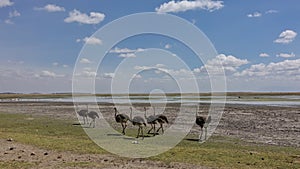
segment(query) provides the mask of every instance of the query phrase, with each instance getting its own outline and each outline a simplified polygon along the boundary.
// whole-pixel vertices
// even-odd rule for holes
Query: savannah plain
[[[293,169],[300,168],[300,106],[243,104],[225,104],[221,120],[213,134],[205,143],[199,143],[198,138],[201,129],[195,124],[189,133],[177,146],[162,154],[147,158],[130,158],[120,157],[104,150],[94,143],[87,135],[83,129],[90,126],[83,125],[81,119],[77,118],[73,103],[69,102],[29,101],[19,100],[13,98],[58,98],[71,97],[67,94],[44,95],[40,94],[25,95],[21,94],[2,94],[0,105],[0,168],[135,168],[225,168],[289,168]],[[240,99],[260,101],[287,101],[283,98],[273,96],[283,95],[282,93],[229,93],[228,95]],[[103,116],[115,130],[121,132],[121,126],[114,121],[113,103],[97,103]],[[166,130],[172,124],[181,105],[177,103],[167,104],[164,114],[168,117],[170,123],[164,126]],[[198,109],[199,115],[207,115],[210,104],[201,102]],[[135,137],[138,128],[129,123],[126,135]],[[143,110],[143,107],[151,107],[146,103],[136,103],[132,105],[137,109]],[[123,110],[129,110],[129,104],[120,104]],[[295,95],[299,97],[299,93],[285,93],[284,95]],[[267,99],[261,96],[268,95]],[[191,113],[196,113],[191,108]],[[146,135],[145,139],[152,136]],[[96,121],[96,126],[100,124]],[[145,131],[149,129],[149,124]]]

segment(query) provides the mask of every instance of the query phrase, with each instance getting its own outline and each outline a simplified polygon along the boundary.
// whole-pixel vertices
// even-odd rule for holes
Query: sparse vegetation
[[[24,162],[16,161],[8,162],[4,162],[0,161],[0,168],[11,169],[28,169],[33,167],[36,166],[36,163]]]
[[[51,149],[59,151],[71,151],[83,153],[104,153],[105,151],[98,148],[98,146],[94,144],[84,132],[80,125],[73,125],[73,121],[62,120],[58,119],[51,119],[51,117],[35,116],[31,116],[20,114],[0,114],[1,118],[0,123],[0,137],[5,139],[6,138],[14,138],[16,141],[27,144],[31,144],[42,148]],[[79,146],[84,145],[86,146]]]
[[[175,147],[167,152],[157,156],[149,158],[149,160],[162,161],[166,163],[175,162],[180,162],[214,167],[229,168],[300,168],[299,157],[300,149],[293,147],[283,147],[249,143],[236,139],[218,136],[212,137],[205,143],[201,144],[194,140],[197,136],[190,135]],[[10,114],[0,113],[0,138],[5,139],[12,138],[17,142],[33,145],[45,149],[60,151],[70,151],[78,153],[103,154],[109,154],[105,150],[101,149],[91,141],[79,125],[73,125],[74,121],[57,119],[41,116],[34,116],[19,114]],[[29,168],[36,164],[23,162],[0,162],[0,168]],[[94,164],[90,164],[83,162],[66,163],[67,166],[79,165],[85,167],[94,166]],[[135,132],[132,129],[127,131],[129,135],[134,135]]]

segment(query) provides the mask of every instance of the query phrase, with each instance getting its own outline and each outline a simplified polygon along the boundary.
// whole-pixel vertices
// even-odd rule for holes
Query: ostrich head
[[[144,117],[147,118],[146,116],[148,116],[146,114],[147,110],[145,106],[144,109],[145,113],[144,111]]]
[[[117,112],[117,108],[115,107],[114,106],[115,115],[116,117]]]
[[[195,116],[197,117],[199,113],[198,110],[198,106],[196,106]]]

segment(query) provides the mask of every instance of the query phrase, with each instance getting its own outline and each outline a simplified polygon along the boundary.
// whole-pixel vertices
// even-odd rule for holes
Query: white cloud
[[[89,59],[85,58],[81,58],[81,60],[79,62],[83,64],[88,64],[92,63]]]
[[[79,11],[75,9],[73,11],[69,12],[69,16],[63,20],[67,23],[77,22],[83,24],[99,24],[100,22],[104,20],[105,16],[103,13],[94,12],[90,12],[90,14],[88,15]]]
[[[125,58],[131,58],[136,57],[135,53],[122,53],[118,56],[120,57]]]
[[[68,74],[62,73],[52,72],[51,70],[41,69],[36,69],[31,65],[27,65],[11,66],[7,64],[0,66],[0,80],[5,82],[1,86],[1,91],[23,92],[27,93],[32,92],[52,92],[65,91],[69,91],[71,82]],[[6,67],[12,67],[7,69]]]
[[[201,71],[201,69],[200,68],[197,68],[193,69],[193,72],[198,73],[202,72]]]
[[[264,76],[268,74],[268,72],[266,70],[266,65],[262,63],[259,64],[251,65],[251,67],[242,71],[241,73],[235,73],[235,76],[247,76],[245,75],[250,76]]]
[[[170,44],[166,44],[165,47],[166,49],[170,49],[172,46]]]
[[[157,67],[144,66],[135,66],[134,69],[139,70],[145,70],[155,68]]]
[[[127,53],[134,52],[136,51],[131,49],[125,48],[117,48],[117,47],[109,51],[109,53],[119,53],[117,54],[122,53]]]
[[[43,72],[42,70],[41,76],[46,77],[54,77],[57,75],[53,72],[49,72],[51,71],[44,70]]]
[[[13,10],[15,11],[9,12],[9,16],[8,17],[10,18],[3,21],[7,24],[14,24],[14,23],[12,19],[12,18],[21,16],[21,15],[17,10]]]
[[[145,50],[146,49],[139,48],[135,49],[123,48],[117,48],[117,47],[109,51],[109,53],[114,53],[119,54],[118,56],[122,58],[131,58],[136,57],[136,53],[135,55],[136,52],[141,52]]]
[[[80,77],[85,78],[91,78],[92,76],[92,78],[97,76],[97,72],[93,69],[89,67],[87,67],[83,68],[83,70],[79,73],[78,73],[74,75]]]
[[[155,66],[159,68],[165,67],[165,65],[163,64],[156,64]]]
[[[147,70],[151,69],[155,70],[155,73],[160,74],[163,72],[171,75],[171,76],[188,79],[192,79],[195,78],[195,74],[204,73],[206,75],[207,71],[212,74],[217,75],[223,72],[221,69],[223,67],[225,72],[233,74],[233,73],[237,72],[240,67],[241,66],[249,63],[248,60],[244,59],[240,59],[230,55],[229,56],[223,55],[225,54],[220,54],[213,59],[208,61],[205,66],[201,66],[200,68],[195,68],[192,70],[187,69],[183,68],[179,69],[170,69],[165,66],[165,65],[161,64],[157,64],[154,66],[135,66],[134,69],[139,70]]]
[[[212,73],[219,73],[214,71],[221,69],[220,68],[220,65],[226,71],[233,72],[237,71],[237,69],[241,66],[249,63],[250,62],[246,59],[240,59],[235,57],[231,55],[225,56],[227,55],[221,54],[214,59],[208,61],[205,66],[201,67],[201,69],[210,69],[208,70]]]
[[[98,38],[94,37],[86,37],[82,40],[87,44],[94,45],[101,45],[102,44],[102,40]]]
[[[155,9],[157,13],[179,12],[183,12],[189,10],[202,9],[210,11],[212,11],[220,9],[224,7],[223,2],[223,1],[202,0],[200,0],[190,1],[186,0],[174,2],[176,1],[172,0],[163,4],[159,7]]]
[[[7,24],[14,24],[14,22],[12,20],[8,19],[7,18],[4,22]]]
[[[93,71],[84,70],[81,75],[81,76],[86,77],[93,77],[97,76],[97,72]]]
[[[279,43],[286,44],[290,43],[294,40],[297,35],[297,33],[295,31],[291,30],[287,30],[283,31],[279,36],[278,39],[274,40],[274,43]]]
[[[11,6],[15,3],[10,1],[11,0],[0,0],[0,8],[8,6]]]
[[[64,75],[59,75],[53,72],[47,70],[43,70],[40,75],[35,75],[38,77],[52,77],[50,78],[64,77]]]
[[[183,69],[185,68],[174,70],[176,69],[161,68],[166,66],[161,64],[157,64],[154,66],[136,66],[133,68],[140,71],[147,70],[151,70],[151,69],[157,74],[163,75],[167,74],[171,76],[172,77],[176,78],[180,78],[189,79],[194,78],[194,75],[192,70]],[[167,76],[168,78],[166,79],[169,79],[169,76]],[[160,78],[162,78],[161,76]]]
[[[292,52],[293,53],[288,54],[290,53],[282,53],[275,55],[278,57],[289,58],[297,56]]]
[[[205,72],[207,69],[209,73],[217,74],[221,73],[220,70],[221,72],[220,68],[223,68],[225,72],[236,72],[239,67],[243,65],[247,64],[250,62],[246,59],[240,59],[235,57],[231,55],[225,56],[227,55],[221,54],[217,56],[214,59],[207,61],[206,65],[205,65],[200,68],[193,69],[196,73]]]
[[[257,11],[252,13],[247,14],[247,17],[251,18],[255,18],[262,17],[263,13]],[[278,11],[276,10],[269,10],[265,12],[265,14],[269,14],[278,13]]]
[[[269,54],[265,53],[262,53],[258,56],[263,57],[269,57]]]
[[[267,65],[266,65],[262,63],[253,65],[252,64],[250,68],[246,69],[239,73],[236,73],[235,76],[262,76],[266,78],[276,78],[281,77],[283,78],[295,76],[300,76],[300,66],[299,68],[300,63],[300,59],[296,59],[298,60],[285,60],[281,62],[274,63],[272,62]]]
[[[65,68],[70,67],[68,65],[64,64],[63,65],[57,62],[54,62],[53,61],[52,66],[57,67],[61,67]]]
[[[228,67],[238,67],[242,65],[244,65],[250,63],[246,60],[248,59],[240,59],[235,57],[231,55],[225,56],[227,55],[221,54],[217,56],[215,60],[214,58],[213,60],[208,62],[209,64],[214,65],[220,61],[221,62],[223,66]]]
[[[92,71],[92,68],[88,67],[86,67],[82,70],[88,71]]]
[[[267,11],[264,13],[268,14],[277,13],[280,11],[275,10],[271,10],[273,9]]]
[[[140,48],[136,49],[121,48],[116,47],[116,48],[113,49],[108,52],[111,53],[118,53],[116,54],[125,53],[130,53],[141,52],[145,50],[145,49]]]
[[[139,74],[134,74],[132,78],[133,79],[141,79],[143,77]]]
[[[103,76],[105,78],[114,78],[115,74],[113,73],[104,73]]]
[[[65,10],[65,8],[63,7],[58,6],[54,4],[48,4],[43,7],[37,7],[33,8],[36,10],[40,10],[50,12],[64,12]]]
[[[11,18],[21,16],[21,14],[16,10],[12,11],[14,12],[9,12],[9,18]]]
[[[251,17],[249,18],[256,17],[261,17],[263,15],[259,12],[255,12],[251,14],[246,15],[248,16],[246,17]]]

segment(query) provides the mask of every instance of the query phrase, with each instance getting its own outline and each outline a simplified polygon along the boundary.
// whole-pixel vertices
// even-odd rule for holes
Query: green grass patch
[[[72,121],[56,119],[50,117],[36,116],[31,116],[20,114],[0,114],[1,117],[0,122],[0,138],[12,138],[17,141],[22,143],[34,145],[42,148],[49,149],[53,149],[59,151],[71,151],[83,153],[104,153],[105,151],[97,146],[86,134],[80,125],[72,125],[75,123]]]
[[[82,168],[103,168],[107,166],[105,164],[101,164],[93,162],[67,162],[63,164],[61,164],[61,167],[67,167]]]
[[[190,135],[175,147],[165,153],[149,158],[151,160],[156,160],[168,163],[175,162],[179,162],[195,164],[220,168],[288,168],[293,169],[300,168],[300,149],[293,147],[283,147],[249,143],[237,139],[226,137],[212,137],[206,142],[201,144],[194,140],[197,136]],[[47,149],[59,151],[71,151],[77,153],[85,153],[102,154],[109,153],[100,148],[90,139],[79,125],[73,125],[73,121],[64,120],[41,116],[32,116],[20,114],[10,114],[0,113],[0,138],[13,138],[15,141],[36,146]],[[14,161],[10,162],[0,162],[0,168],[20,168],[19,166],[31,168],[29,167],[35,164]],[[63,164],[68,166],[81,165],[84,167],[93,167],[95,164],[82,162],[74,162]],[[132,136],[136,136],[136,128],[127,130],[128,135]]]
[[[36,163],[25,162],[17,161],[8,161],[10,162],[6,161],[7,162],[0,161],[0,168],[7,169],[29,169],[37,165]]]
[[[156,160],[160,160],[168,162],[176,161],[181,162],[197,164],[207,166],[227,168],[296,168],[300,168],[300,164],[296,164],[294,163],[296,159],[293,155],[300,154],[300,150],[296,148],[287,147],[269,146],[246,143],[237,139],[230,138],[224,137],[211,137],[210,140],[202,144],[201,144],[196,141],[184,140],[178,145],[176,147],[165,153],[151,158],[151,159]],[[197,139],[197,136],[193,137]]]

